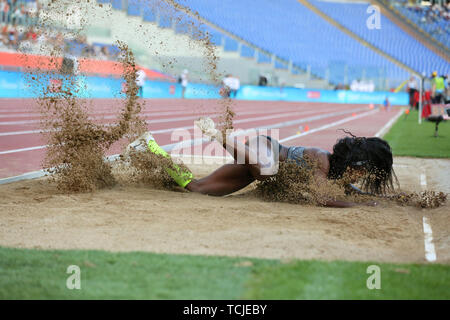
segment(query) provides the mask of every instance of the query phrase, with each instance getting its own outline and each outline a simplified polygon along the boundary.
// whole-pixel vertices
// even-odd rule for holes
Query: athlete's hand
[[[212,139],[217,139],[219,135],[220,132],[215,128],[215,124],[213,120],[211,118],[207,117],[202,117],[195,121],[194,122],[195,124],[202,132],[204,134]]]

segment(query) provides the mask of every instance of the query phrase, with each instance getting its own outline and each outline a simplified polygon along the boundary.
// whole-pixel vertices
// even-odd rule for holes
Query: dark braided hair
[[[367,192],[378,194],[385,194],[386,192],[394,189],[393,180],[398,182],[392,167],[393,163],[393,158],[391,149],[388,143],[384,140],[377,137],[357,137],[350,133],[344,130],[344,132],[350,134],[352,137],[345,137],[337,141],[333,148],[333,153],[329,156],[330,166],[328,177],[330,179],[340,179],[348,168],[364,168],[367,173],[362,182],[362,188]]]

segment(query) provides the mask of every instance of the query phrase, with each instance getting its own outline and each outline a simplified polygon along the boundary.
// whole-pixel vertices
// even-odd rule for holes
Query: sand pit
[[[377,207],[360,207],[348,209],[339,209],[279,203],[264,202],[248,193],[251,187],[230,196],[219,198],[184,192],[154,190],[144,187],[128,187],[120,186],[91,193],[69,195],[57,194],[56,188],[43,179],[37,179],[1,185],[0,216],[0,246],[47,249],[101,249],[113,251],[142,251],[289,259],[333,259],[396,262],[426,262],[424,250],[423,216],[428,216],[433,232],[438,263],[450,263],[450,234],[449,203],[437,209],[422,209],[382,203]],[[432,160],[405,158],[395,158],[395,168],[403,187],[412,191],[421,191],[420,174],[425,174],[429,189],[450,192],[450,160]],[[206,165],[188,165],[198,177],[205,175],[220,165],[210,164]]]

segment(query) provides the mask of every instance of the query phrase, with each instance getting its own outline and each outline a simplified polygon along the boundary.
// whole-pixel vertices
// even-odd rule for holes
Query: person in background
[[[409,104],[411,108],[415,108],[417,107],[417,103],[415,103],[415,101],[414,97],[416,92],[418,92],[418,87],[416,79],[414,76],[411,76],[407,84],[407,91],[409,94]]]
[[[10,47],[11,47],[15,50],[17,50],[18,46],[18,34],[16,29],[11,27],[8,31],[8,38]]]
[[[36,18],[37,18],[39,7],[38,1],[36,0],[34,1],[30,1],[26,3],[26,10],[28,19],[32,22],[30,23],[35,23]]]
[[[9,23],[9,13],[10,7],[8,1],[4,0],[0,0],[0,7],[1,13],[2,23]]]
[[[233,85],[233,79],[231,74],[227,74],[223,80],[222,83],[223,83],[223,87],[221,95],[224,97],[229,98],[231,95],[231,88]]]
[[[445,84],[444,79],[442,76],[438,76],[436,71],[435,70],[432,74],[431,82],[432,86],[432,103],[435,104],[439,104],[443,103],[444,99]]]
[[[0,0],[0,23],[6,23],[7,21],[9,6],[6,0]]]
[[[2,31],[0,34],[0,49],[6,49],[8,46],[8,38]]]
[[[143,69],[139,69],[136,73],[136,84],[138,88],[138,94],[142,99],[143,97],[143,89],[145,84],[146,74],[144,70]]]
[[[390,109],[391,105],[388,97],[386,96],[384,101],[383,102],[383,106],[385,111],[390,111]]]
[[[445,86],[446,88],[444,96],[444,102],[445,104],[449,104],[450,102],[450,80],[447,74],[444,78],[445,82]]]
[[[232,82],[231,80],[230,93],[230,98],[236,98],[238,90],[240,89],[240,82],[239,78],[232,76],[231,75]]]
[[[102,60],[108,60],[109,55],[108,48],[105,46],[103,46],[100,51],[99,59]]]
[[[354,79],[351,84],[350,86],[350,90],[353,91],[360,91],[360,88],[361,84],[359,79]]]
[[[16,4],[13,8],[15,9],[11,10],[11,23],[14,25],[21,24],[22,22],[22,15],[20,6],[16,3]]]
[[[182,97],[184,100],[185,96],[185,92],[188,84],[188,70],[186,69],[185,68],[180,76],[180,81],[182,88]]]

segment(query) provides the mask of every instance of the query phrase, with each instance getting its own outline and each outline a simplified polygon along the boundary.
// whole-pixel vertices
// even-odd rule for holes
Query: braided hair
[[[383,194],[394,189],[393,182],[394,179],[398,183],[395,173],[392,167],[393,163],[393,158],[391,149],[388,143],[384,140],[377,137],[357,137],[347,131],[343,131],[352,136],[339,139],[333,147],[333,153],[329,156],[330,166],[327,178],[336,180],[342,178],[348,168],[361,168],[365,169],[367,173],[363,179],[362,184],[362,188],[367,192],[378,194]]]

